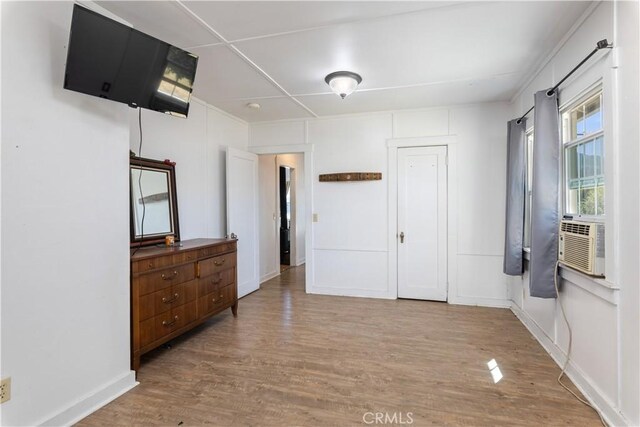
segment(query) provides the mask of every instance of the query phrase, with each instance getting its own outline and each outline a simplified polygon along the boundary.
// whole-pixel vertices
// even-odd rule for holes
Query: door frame
[[[293,144],[291,145],[269,146],[252,146],[248,147],[248,151],[258,155],[271,154],[275,155],[282,154],[295,154],[299,153],[303,154],[304,161],[305,203],[305,222],[306,226],[305,231],[305,293],[311,293],[314,267],[313,256],[313,225],[312,221],[313,215],[313,172],[313,158],[314,144]]]
[[[398,238],[397,234],[398,214],[398,149],[403,148],[439,146],[445,146],[447,150],[447,279],[447,303],[456,304],[458,299],[457,288],[457,220],[458,216],[457,197],[457,138],[454,134],[449,136],[441,136],[410,138],[395,138],[387,140],[388,160],[388,253],[388,283],[389,297],[398,299]]]

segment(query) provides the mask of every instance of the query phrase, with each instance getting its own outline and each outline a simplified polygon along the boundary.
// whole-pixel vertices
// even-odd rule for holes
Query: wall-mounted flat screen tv
[[[188,115],[191,94],[198,60],[197,56],[78,5],[74,5],[68,49],[64,84],[63,88],[127,104],[134,108],[139,107],[184,117]]]

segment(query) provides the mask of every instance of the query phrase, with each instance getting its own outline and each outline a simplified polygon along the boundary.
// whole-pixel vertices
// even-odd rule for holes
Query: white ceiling
[[[591,2],[566,1],[466,2],[378,1],[374,2],[268,1],[98,1],[100,5],[133,24],[136,28],[200,56],[193,95],[248,122],[481,102],[509,100],[538,64],[556,45],[588,7]],[[364,79],[357,92],[343,100],[328,90],[323,78],[337,69],[360,73]],[[254,111],[245,107],[248,102],[259,102],[263,108]]]

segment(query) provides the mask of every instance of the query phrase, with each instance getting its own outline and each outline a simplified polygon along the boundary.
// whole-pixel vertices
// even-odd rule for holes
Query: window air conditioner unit
[[[560,225],[559,240],[559,259],[561,263],[569,267],[576,269],[589,275],[604,277],[605,257],[605,229],[604,224],[566,220],[562,220]]]

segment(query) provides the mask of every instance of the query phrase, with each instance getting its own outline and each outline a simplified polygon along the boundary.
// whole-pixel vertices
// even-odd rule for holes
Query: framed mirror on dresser
[[[166,160],[162,161],[130,156],[130,238],[131,246],[150,245],[164,242],[166,236],[174,236],[176,241],[180,240],[175,171],[175,163]]]

